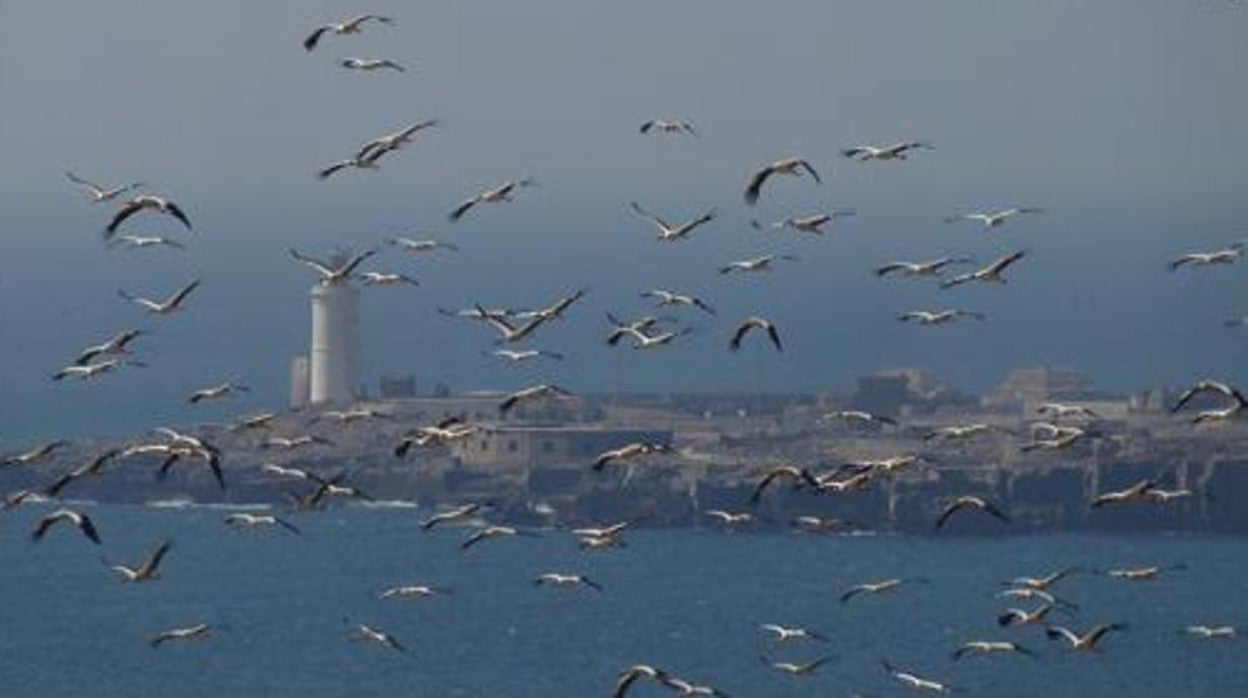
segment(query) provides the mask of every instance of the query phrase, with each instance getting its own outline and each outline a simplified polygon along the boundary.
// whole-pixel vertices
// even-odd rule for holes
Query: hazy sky
[[[1214,0],[786,2],[608,2],[482,0],[434,2],[124,2],[0,5],[0,261],[0,325],[8,342],[0,367],[0,445],[61,429],[100,433],[285,404],[288,359],[307,346],[309,272],[284,256],[288,246],[321,253],[336,245],[366,246],[394,233],[440,237],[462,245],[459,254],[417,261],[385,250],[369,268],[417,274],[423,287],[366,292],[363,343],[369,383],[382,373],[416,373],[426,386],[441,380],[457,388],[514,388],[546,377],[580,390],[815,390],[848,385],[855,375],[898,366],[925,366],[965,389],[983,388],[1014,367],[1045,364],[1091,372],[1108,389],[1133,389],[1209,375],[1248,380],[1248,334],[1220,324],[1248,311],[1245,266],[1167,273],[1164,263],[1178,252],[1216,248],[1246,236],[1248,8]],[[570,361],[537,369],[507,370],[479,356],[493,338],[486,328],[439,318],[436,306],[540,304],[579,286],[591,291],[562,324],[539,332],[535,345],[569,354]],[[108,182],[143,180],[184,206],[197,228],[189,235],[161,217],[136,217],[128,230],[181,234],[189,250],[104,250],[99,236],[110,209],[88,204],[61,176],[66,168]],[[641,312],[640,290],[657,286],[697,292],[720,308],[718,319],[697,317],[689,341],[660,352],[609,351],[600,345],[604,311]],[[1005,288],[934,289],[928,284],[876,281],[869,271],[883,261],[957,253],[986,261],[1013,248],[1030,251]],[[86,385],[52,385],[46,377],[81,348],[129,325],[154,329],[138,354],[152,365]],[[381,172],[347,172],[321,183],[311,173],[375,136],[432,116],[444,126],[385,160]],[[753,211],[740,201],[750,170],[788,154],[808,157],[826,181],[778,180]],[[663,245],[625,207],[633,199],[676,219],[717,205],[722,216],[681,244]],[[117,287],[159,295],[196,276],[205,284],[181,317],[155,321],[115,296]],[[723,349],[733,321],[756,311],[777,321],[787,342],[785,355]],[[822,239],[754,230],[746,223],[838,207],[859,211]],[[479,189],[528,174],[542,183],[509,206],[484,207],[451,226],[444,214]],[[836,155],[843,146],[907,138],[929,139],[937,148],[903,163],[853,163]],[[892,320],[898,310],[961,305],[990,314],[983,326],[908,328]],[[1041,205],[1048,211],[992,232],[940,222],[947,214],[1013,204]],[[314,26],[363,11],[392,14],[399,23],[327,38],[309,55],[298,44]],[[182,405],[183,393],[228,376],[257,388],[243,401],[201,410]],[[766,277],[720,278],[716,265],[771,250],[802,257]],[[653,117],[689,119],[702,137],[641,137],[636,126]],[[359,74],[335,65],[344,56],[391,58],[409,66],[407,74]]]

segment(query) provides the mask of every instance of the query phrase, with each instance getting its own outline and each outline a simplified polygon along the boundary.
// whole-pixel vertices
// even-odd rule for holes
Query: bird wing
[[[109,238],[115,232],[122,222],[143,208],[141,203],[132,200],[123,205],[114,215],[106,227],[105,232],[105,239]]]
[[[167,540],[159,545],[142,565],[139,571],[145,573],[149,574],[155,571],[159,566],[164,557],[172,547],[172,542]]]
[[[994,275],[998,274],[1006,268],[1026,255],[1026,252],[1020,250],[1005,256],[997,260],[984,270],[986,273]]]
[[[330,27],[323,26],[313,31],[302,43],[305,50],[310,51],[314,49],[322,36]]]
[[[747,320],[739,324],[735,330],[730,340],[729,346],[731,350],[735,351],[740,349],[741,343],[744,337],[752,328],[756,326],[753,322]]]
[[[757,201],[761,193],[761,188],[766,180],[774,171],[774,167],[769,165],[760,169],[753,174],[745,192],[744,197],[747,204],[754,205]]]
[[[809,164],[809,162],[803,159],[804,160],[799,160],[798,164],[802,166],[806,171],[810,173],[812,177],[817,183],[821,183],[821,179],[819,175],[815,169]]]
[[[289,248],[289,253],[292,258],[316,270],[324,276],[329,277],[334,276],[334,270],[330,269],[327,264],[316,259],[303,255],[293,248]]]
[[[637,202],[632,201],[629,206],[637,215],[650,221],[665,231],[672,228],[664,219],[640,206]]]
[[[1050,626],[1046,628],[1046,636],[1051,639],[1064,638],[1073,645],[1078,643],[1080,639],[1075,633],[1067,628],[1060,626]]]
[[[175,308],[179,307],[186,297],[200,285],[200,280],[195,280],[179,290],[163,304],[171,308]]]
[[[376,249],[368,250],[355,256],[336,273],[340,276],[345,277],[350,275],[358,265],[376,253]]]
[[[964,507],[968,505],[968,501],[960,499],[946,506],[937,517],[935,525],[936,529],[940,529],[952,515]]]
[[[767,334],[771,341],[778,351],[783,351],[783,349],[778,332],[774,324],[768,323],[766,326]]]
[[[453,222],[458,220],[470,209],[478,203],[479,199],[478,197],[473,197],[463,202],[448,215],[449,220]]]
[[[192,229],[192,225],[182,209],[179,206],[172,202],[166,201],[165,203],[164,210],[177,219],[189,230]]]

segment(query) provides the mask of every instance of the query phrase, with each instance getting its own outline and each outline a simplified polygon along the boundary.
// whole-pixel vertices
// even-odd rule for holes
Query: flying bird
[[[445,249],[451,251],[460,251],[457,245],[436,240],[417,240],[409,238],[398,237],[385,239],[386,243],[405,251],[418,253],[435,251],[439,249]]]
[[[156,634],[148,640],[149,646],[156,648],[167,642],[174,641],[187,641],[207,639],[212,629],[210,625],[202,623],[190,626],[170,629]]]
[[[326,286],[344,283],[350,278],[355,269],[362,262],[375,254],[377,250],[367,250],[336,261],[337,266],[311,257],[306,256],[292,248],[288,251],[292,258],[304,264],[318,273],[321,277],[318,283]]]
[[[107,226],[105,232],[106,239],[113,235],[124,221],[140,211],[149,210],[172,216],[181,222],[188,230],[192,229],[192,225],[183,210],[175,203],[167,199],[152,195],[141,195],[131,199],[119,208]]]
[[[61,476],[44,489],[43,493],[49,497],[57,497],[63,489],[71,483],[90,477],[98,477],[103,474],[105,464],[119,457],[122,453],[122,449],[110,448],[99,454],[83,465]]]
[[[391,69],[398,72],[405,72],[405,68],[395,61],[388,59],[368,59],[353,57],[346,57],[339,62],[341,66],[348,69],[370,72],[376,71],[382,69]]]
[[[658,241],[676,241],[687,237],[698,227],[715,219],[717,213],[715,209],[711,209],[697,218],[675,225],[669,223],[657,215],[647,210],[634,201],[630,203],[630,208],[639,216],[653,223],[659,230]]]
[[[407,585],[385,589],[377,594],[377,598],[382,599],[414,600],[416,599],[431,598],[452,595],[452,591],[448,588],[423,585]]]
[[[124,234],[113,238],[108,244],[109,248],[124,244],[128,249],[133,249],[164,246],[179,249],[185,249],[185,245],[177,240],[164,236],[142,236],[130,234]]]
[[[525,533],[514,527],[497,525],[489,525],[480,528],[475,532],[468,536],[460,545],[460,550],[466,550],[474,546],[483,541],[499,538],[521,536],[532,536],[532,534]]]
[[[968,318],[983,321],[985,317],[984,313],[960,309],[942,309],[944,310],[928,311],[920,310],[903,312],[896,316],[899,322],[907,323],[912,322],[922,325],[939,325],[952,323],[961,319]]]
[[[54,526],[58,524],[67,524],[75,526],[84,536],[97,545],[103,544],[92,520],[86,515],[70,509],[61,508],[41,518],[31,535],[32,540],[38,542]]]
[[[798,257],[794,255],[781,255],[769,254],[749,259],[730,262],[718,268],[719,274],[726,274],[734,272],[763,272],[771,270],[773,263],[777,260],[798,261]]]
[[[908,670],[897,668],[885,660],[881,662],[885,671],[896,681],[914,690],[941,693],[950,693],[955,690],[950,686],[935,680],[922,677]]]
[[[827,637],[815,631],[802,627],[788,627],[776,624],[763,624],[759,626],[761,630],[770,634],[775,642],[781,643],[796,640],[812,640],[820,642],[829,642]]]
[[[1237,631],[1235,627],[1231,626],[1218,626],[1197,625],[1184,628],[1181,633],[1190,637],[1206,639],[1232,639],[1237,637]]]
[[[820,483],[805,469],[792,466],[776,466],[765,472],[753,491],[750,498],[751,504],[757,504],[760,500],[763,493],[771,484],[782,479],[791,481],[795,489],[807,485],[817,488]]]
[[[844,422],[850,424],[883,424],[896,427],[898,423],[890,417],[859,410],[839,410],[827,413],[819,417],[819,421],[835,420]]]
[[[389,17],[372,14],[363,14],[342,22],[327,24],[317,28],[303,40],[303,47],[308,51],[315,49],[323,35],[328,32],[334,34],[341,35],[358,34],[366,23],[373,22],[390,25],[394,24],[394,20]]]
[[[971,282],[1004,284],[1008,281],[1001,275],[1004,270],[1025,256],[1026,251],[1017,251],[1000,258],[983,268],[953,277],[941,283],[941,288],[949,288]]]
[[[392,635],[365,624],[357,624],[348,637],[351,642],[361,642],[375,645],[379,647],[402,653],[406,651],[404,646]]]
[[[68,378],[76,378],[82,380],[89,380],[111,372],[123,364],[140,367],[145,367],[144,362],[128,361],[123,362],[119,359],[108,359],[101,361],[79,365],[75,364],[64,367],[50,376],[53,381],[58,381]]]
[[[936,518],[935,525],[936,530],[940,530],[953,515],[961,511],[979,510],[985,512],[1007,524],[1011,522],[1009,517],[997,506],[987,499],[971,495],[964,495],[958,497],[945,506]]]
[[[354,159],[360,162],[374,161],[386,152],[398,149],[414,140],[420,132],[440,125],[440,120],[435,118],[413,123],[396,131],[365,142],[358,150]]]
[[[428,531],[441,524],[464,522],[474,517],[485,508],[486,504],[473,502],[465,504],[455,508],[434,515],[421,523],[421,529]]]
[[[513,201],[517,191],[521,188],[536,186],[536,182],[530,177],[518,180],[509,180],[494,188],[478,194],[466,200],[451,212],[448,217],[451,222],[457,221],[466,213],[476,205],[482,203],[501,203]]]
[[[1217,393],[1227,398],[1232,402],[1224,409],[1210,409],[1199,412],[1193,417],[1192,422],[1198,424],[1203,422],[1224,420],[1233,417],[1242,412],[1248,413],[1248,400],[1240,390],[1224,382],[1212,380],[1201,380],[1183,392],[1170,411],[1175,414],[1197,396],[1208,392]]]
[[[225,523],[233,528],[246,529],[253,529],[265,527],[279,526],[295,534],[301,534],[300,529],[284,519],[273,515],[258,515],[245,512],[236,512],[226,516]]]
[[[68,443],[64,440],[55,440],[42,444],[24,452],[6,456],[0,460],[0,466],[27,466],[42,463],[51,457],[53,453]]]
[[[565,574],[549,572],[541,574],[532,581],[535,586],[570,587],[586,587],[601,592],[603,589],[599,584],[582,574]]]
[[[600,472],[609,464],[614,462],[641,457],[657,453],[665,453],[670,451],[670,447],[660,443],[634,442],[617,448],[606,451],[597,456],[592,469]]]
[[[227,382],[214,386],[196,390],[188,396],[187,402],[194,404],[207,400],[213,400],[234,395],[238,393],[247,393],[251,391],[248,386]]]
[[[1219,250],[1208,252],[1196,252],[1183,255],[1175,259],[1169,263],[1169,269],[1173,271],[1185,266],[1198,267],[1205,266],[1234,264],[1243,256],[1245,248],[1245,242],[1239,241]]]
[[[698,135],[693,126],[688,121],[674,120],[667,120],[658,119],[646,121],[641,125],[639,130],[641,134],[646,134],[653,130],[657,133],[671,134],[672,133],[685,133],[696,136]]]
[[[532,387],[516,391],[507,395],[499,404],[499,412],[505,414],[519,403],[532,401],[552,396],[561,397],[570,397],[575,394],[554,384],[541,384]]]
[[[641,679],[658,679],[666,674],[653,666],[642,664],[637,664],[627,668],[618,675],[611,694],[611,698],[623,698],[631,688]]]
[[[904,583],[928,583],[927,579],[910,579],[895,578],[886,580],[855,585],[847,589],[840,597],[840,603],[845,604],[853,598],[861,594],[873,595],[893,592]]]
[[[698,297],[660,289],[653,289],[640,293],[642,297],[654,299],[656,305],[660,307],[677,306],[690,306],[695,307],[711,315],[715,315],[717,311]]]
[[[171,541],[166,540],[161,543],[136,567],[130,567],[122,565],[109,566],[113,571],[117,572],[122,582],[136,582],[153,581],[160,578],[158,569],[163,559],[172,546]]]
[[[1011,218],[1019,214],[1036,214],[1043,213],[1044,209],[1033,207],[1014,207],[992,212],[977,212],[954,216],[945,218],[945,223],[952,223],[966,220],[980,222],[985,230],[999,227]]]
[[[812,661],[802,662],[796,662],[774,661],[765,656],[760,658],[764,663],[776,670],[794,676],[804,676],[812,674],[825,664],[832,660],[833,656],[825,656]]]
[[[1046,603],[1030,611],[1014,608],[1010,608],[997,616],[998,625],[1004,627],[1013,625],[1018,626],[1031,625],[1044,623],[1047,616],[1052,612],[1059,609],[1054,603]]]
[[[135,183],[112,187],[102,186],[80,177],[70,171],[66,171],[65,176],[70,181],[81,186],[92,203],[98,203],[111,201],[125,193],[146,186],[142,183]]]
[[[756,204],[761,192],[762,186],[770,176],[777,173],[794,176],[801,176],[803,170],[809,173],[816,183],[820,183],[821,179],[816,171],[806,160],[799,158],[790,158],[771,163],[757,170],[752,174],[744,196],[746,203],[750,205]]]
[[[816,214],[800,217],[791,217],[775,222],[770,226],[774,229],[791,228],[799,232],[820,235],[824,233],[823,226],[833,222],[837,219],[857,215],[854,210],[836,210],[831,212]]]
[[[541,357],[550,358],[556,360],[563,360],[564,356],[558,353],[535,349],[520,350],[504,349],[497,349],[491,352],[483,352],[487,356],[491,356],[513,364],[520,364]]]
[[[1085,634],[1081,635],[1065,627],[1059,626],[1051,626],[1046,629],[1046,636],[1052,639],[1065,640],[1072,650],[1090,652],[1095,651],[1098,642],[1108,633],[1112,631],[1122,631],[1129,628],[1126,624],[1115,623],[1109,624],[1102,623],[1095,626]]]
[[[937,259],[918,262],[897,261],[891,262],[877,268],[874,273],[880,277],[892,275],[911,277],[938,277],[948,266],[972,263],[972,259],[960,257],[942,257]]]
[[[904,141],[882,146],[862,145],[841,150],[843,156],[863,162],[874,160],[884,161],[893,160],[906,160],[910,152],[919,149],[932,149],[931,145],[924,141]]]
[[[364,286],[394,286],[399,285],[420,286],[418,280],[413,277],[399,273],[384,273],[373,271],[369,271],[361,274],[361,281]]]
[[[146,333],[141,330],[126,330],[116,334],[103,343],[85,348],[73,362],[77,365],[85,365],[97,358],[103,356],[114,356],[127,354],[130,343]]]
[[[170,315],[181,310],[183,302],[200,284],[200,280],[195,280],[184,286],[162,301],[153,300],[143,297],[135,296],[123,289],[118,289],[118,295],[125,300],[135,303],[152,314],[159,315]]]

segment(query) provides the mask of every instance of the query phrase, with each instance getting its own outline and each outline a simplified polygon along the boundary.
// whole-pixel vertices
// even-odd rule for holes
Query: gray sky
[[[369,375],[412,372],[462,388],[515,387],[538,377],[495,367],[478,356],[492,338],[484,328],[444,321],[433,308],[471,303],[536,304],[581,285],[592,291],[564,324],[542,331],[536,344],[574,357],[541,373],[577,389],[822,389],[846,384],[857,374],[900,365],[923,365],[967,388],[981,388],[1015,366],[1046,364],[1090,371],[1106,388],[1129,389],[1213,374],[1244,382],[1248,333],[1226,330],[1220,321],[1248,312],[1244,266],[1168,274],[1164,262],[1178,252],[1217,247],[1248,235],[1245,218],[1248,8],[1212,0],[791,2],[775,8],[737,1],[593,3],[570,0],[401,3],[223,2],[5,3],[0,14],[0,208],[0,322],[12,340],[0,367],[0,440],[53,431],[57,418],[91,433],[216,415],[180,405],[182,392],[232,375],[260,389],[226,411],[284,402],[287,359],[306,345],[308,273],[283,255],[290,245],[314,252],[417,231],[461,244],[462,253],[428,262],[381,254],[372,268],[416,273],[423,288],[366,293],[364,343]],[[105,250],[98,238],[109,211],[84,203],[60,174],[68,167],[94,180],[144,180],[183,205],[196,225],[188,252]],[[644,356],[601,348],[602,311],[640,312],[639,290],[665,285],[703,294],[722,310],[682,346]],[[1016,247],[1030,250],[1008,287],[938,292],[925,284],[876,282],[869,270],[884,260],[958,253],[986,261]],[[87,386],[50,385],[45,377],[79,349],[126,325],[156,329],[141,354],[152,367]],[[374,136],[431,116],[444,126],[384,162],[383,169],[316,182],[310,173]],[[722,217],[680,245],[662,245],[624,207],[633,198],[674,218],[718,206]],[[739,197],[752,168],[792,153],[809,157],[826,181],[779,180],[754,212]],[[732,320],[758,311],[779,323],[791,350],[780,356],[721,350]],[[115,297],[117,286],[157,295],[197,275],[206,283],[183,317],[157,323]],[[860,214],[821,239],[758,232],[745,223],[835,207],[854,207]],[[451,226],[444,215],[466,195],[522,174],[542,182],[508,207],[488,207]],[[1017,203],[1045,206],[1047,212],[993,233],[940,223],[947,214]],[[848,144],[924,138],[937,146],[905,163],[854,164],[835,154]],[[901,328],[891,317],[900,309],[969,306],[991,315],[983,327]],[[399,23],[347,37],[329,36],[309,55],[298,44],[313,27],[360,11],[393,14]],[[722,262],[769,250],[803,258],[766,278],[720,279],[713,269]],[[653,117],[688,118],[703,134],[697,139],[640,137],[636,126]],[[344,56],[392,58],[412,68],[404,75],[348,73],[334,63]],[[146,217],[127,227],[136,232],[182,232],[166,220]]]

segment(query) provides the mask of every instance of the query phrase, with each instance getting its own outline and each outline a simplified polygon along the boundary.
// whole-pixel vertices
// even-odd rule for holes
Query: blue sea
[[[1196,640],[1178,635],[1180,628],[1200,623],[1248,626],[1248,554],[1241,538],[1181,535],[1100,536],[1069,535],[999,538],[842,537],[779,533],[727,534],[710,529],[634,530],[623,549],[586,554],[566,531],[538,530],[536,536],[491,540],[461,552],[465,528],[424,532],[418,527],[427,510],[350,508],[288,516],[302,531],[227,529],[223,520],[229,509],[87,505],[104,541],[99,548],[71,529],[54,530],[38,544],[27,533],[48,505],[29,505],[1,515],[0,683],[3,696],[456,696],[559,697],[609,696],[618,671],[641,661],[739,697],[904,695],[879,666],[883,659],[953,685],[965,694],[989,696],[1248,696],[1248,640]],[[1004,580],[1070,566],[1101,569],[1151,564],[1187,564],[1151,582],[1124,582],[1088,572],[1059,582],[1056,593],[1080,606],[1068,623],[1078,630],[1102,621],[1129,623],[1129,631],[1108,635],[1097,654],[1071,654],[1036,627],[998,628],[994,617],[1011,603],[994,597]],[[101,560],[133,565],[166,536],[175,541],[157,582],[120,584]],[[1038,653],[1038,659],[1015,655],[950,659],[958,644],[973,639],[1010,639]],[[930,580],[883,595],[838,603],[839,593],[854,583],[897,576]],[[146,641],[155,631],[202,622],[217,626],[208,641],[148,647]],[[830,640],[774,646],[757,626],[769,622],[810,627]],[[407,647],[404,655],[346,640],[357,621],[388,631]],[[406,583],[450,587],[453,596],[415,601],[379,600],[377,591]],[[585,573],[605,590],[536,588],[531,579],[545,571]],[[783,676],[759,659],[807,660],[827,654],[835,658],[811,676]],[[665,687],[641,682],[629,696],[671,696]]]

